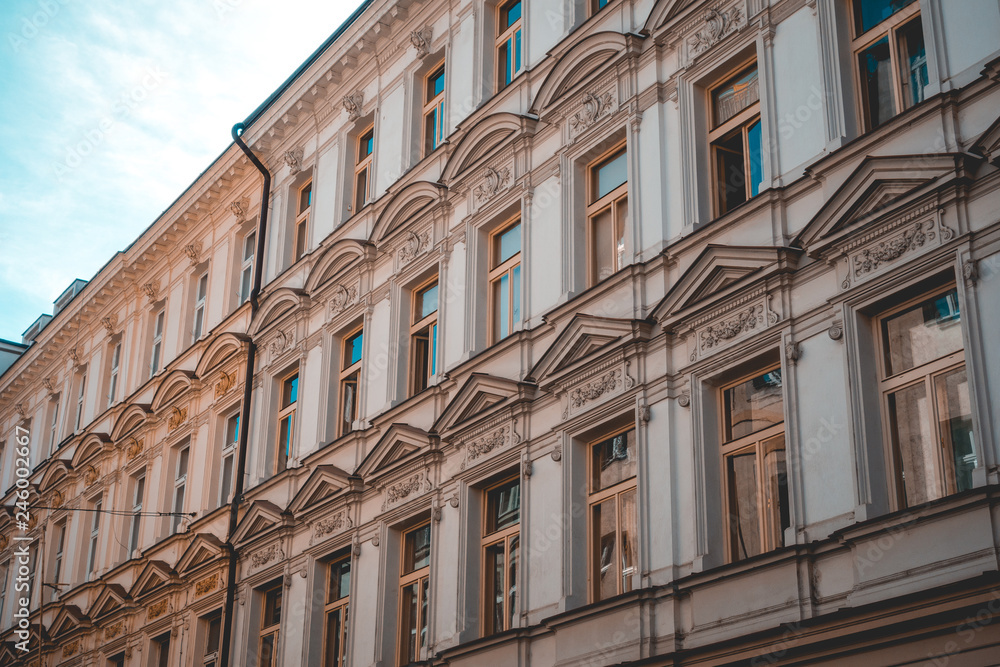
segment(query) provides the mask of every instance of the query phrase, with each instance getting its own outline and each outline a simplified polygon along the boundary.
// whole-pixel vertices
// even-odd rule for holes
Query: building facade
[[[234,143],[138,239],[85,284],[75,283],[8,353],[16,358],[0,379],[0,578],[0,664],[198,667],[220,664],[230,598],[232,665],[456,665],[991,664],[1000,654],[1000,486],[1000,213],[1000,7],[995,0],[370,0],[246,121],[242,136],[273,178],[264,198],[260,172]],[[30,653],[21,652],[16,589],[21,545],[30,544]],[[15,504],[21,488],[30,490],[30,520],[20,527]]]

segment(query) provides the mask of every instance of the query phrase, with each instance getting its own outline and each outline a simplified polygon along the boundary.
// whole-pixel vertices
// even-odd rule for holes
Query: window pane
[[[928,82],[927,61],[924,43],[921,21],[919,17],[900,28],[897,33],[898,45],[900,57],[900,79],[902,84],[904,108],[908,108],[924,100],[924,92]]]
[[[353,430],[353,423],[356,419],[357,405],[357,395],[358,373],[354,372],[342,381],[341,385],[342,397],[341,434],[345,434]]]
[[[363,134],[359,140],[358,148],[359,152],[358,161],[359,162],[372,153],[373,149],[373,130]]]
[[[501,88],[509,84],[512,78],[511,72],[510,53],[510,40],[508,40],[501,45],[498,51],[498,57]]]
[[[215,653],[219,648],[221,632],[221,617],[213,617],[208,623],[206,646],[206,653]]]
[[[915,0],[854,0],[854,8],[856,31],[858,35],[862,34],[891,16],[913,2]]]
[[[614,261],[615,243],[613,236],[613,207],[609,206],[592,216],[592,273],[594,280],[598,282],[612,275],[615,271]]]
[[[952,462],[954,466],[954,491],[961,492],[972,488],[972,472],[978,463],[974,445],[971,418],[971,402],[965,366],[935,377],[934,382],[938,411],[941,442],[945,449],[945,459]]]
[[[402,597],[400,626],[403,632],[404,650],[404,663],[414,662],[418,658],[417,644],[418,600],[418,581],[404,587],[401,592]]]
[[[729,514],[728,518],[732,553],[735,559],[742,559],[761,553],[756,474],[756,451],[752,449],[746,452],[727,458],[729,498]]]
[[[520,309],[520,265],[516,265],[511,272],[512,277],[511,290],[511,300],[512,304],[511,313],[511,318],[513,323],[519,322],[521,318]]]
[[[286,408],[297,401],[297,390],[298,378],[297,374],[292,377],[287,379],[283,382],[282,393],[282,409]]]
[[[230,495],[232,492],[232,483],[234,458],[232,455],[224,458],[223,463],[223,468],[221,484],[221,502],[226,504],[230,499]]]
[[[326,653],[324,667],[340,667],[343,665],[342,658],[344,654],[344,650],[341,644],[343,629],[343,608],[337,608],[327,614],[326,645]]]
[[[345,355],[343,367],[346,368],[360,361],[362,357],[363,345],[363,331],[359,331],[345,340],[344,347]]]
[[[749,182],[750,188],[749,195],[752,197],[758,195],[763,178],[762,161],[761,128],[761,122],[758,120],[747,128],[747,141],[748,159],[750,171],[750,177]]]
[[[724,214],[746,201],[746,176],[743,149],[742,129],[713,144],[715,154],[717,174],[716,180],[719,214]]]
[[[501,486],[490,489],[487,493],[487,518],[486,535],[519,523],[519,492],[520,488],[518,480],[513,480]]]
[[[619,483],[636,475],[635,442],[635,430],[630,430],[607,439],[592,446],[592,474],[591,489],[592,493]]]
[[[280,623],[281,618],[283,590],[283,586],[278,586],[267,591],[264,597],[264,608],[263,627],[268,627]]]
[[[904,495],[907,506],[918,505],[943,496],[944,492],[941,484],[939,448],[935,445],[931,422],[931,406],[924,381],[889,395],[890,424],[893,440],[899,459]]]
[[[404,573],[412,572],[429,565],[430,549],[430,525],[428,524],[405,534],[404,543]]]
[[[784,433],[762,443],[765,502],[764,508],[767,534],[770,541],[770,546],[775,548],[783,545],[784,530],[790,526]]]
[[[594,201],[603,197],[627,181],[627,155],[624,149],[595,167],[596,179],[596,184]]]
[[[274,664],[274,650],[275,634],[270,634],[261,638],[260,657],[259,663],[261,667],[272,667]]]
[[[510,537],[509,546],[510,553],[508,562],[507,585],[508,611],[509,627],[514,627],[517,614],[517,573],[519,565],[519,536]]]
[[[417,314],[417,322],[430,315],[438,310],[438,283],[434,284],[421,290],[417,295],[417,306],[415,310]]]
[[[605,599],[618,594],[618,574],[615,562],[616,556],[616,498],[610,498],[592,507],[592,533],[597,541],[596,545],[597,555],[595,564],[597,568],[597,594],[599,599]]]
[[[637,517],[636,490],[632,489],[619,495],[621,519],[621,570],[622,584],[621,591],[626,592],[633,589],[633,576],[637,571]]]
[[[521,18],[521,2],[517,1],[505,6],[501,11],[501,32],[509,27]]]
[[[870,128],[875,128],[894,116],[896,112],[893,92],[889,42],[886,36],[858,54],[862,90],[867,118]]]
[[[428,101],[443,93],[444,89],[444,68],[442,67],[428,78],[428,88],[427,92],[428,96]]]
[[[508,274],[504,274],[501,278],[493,283],[494,295],[494,340],[499,340],[506,337],[509,333],[509,283]]]
[[[506,565],[505,560],[505,542],[503,541],[486,547],[485,554],[486,561],[484,574],[486,581],[485,599],[486,603],[486,631],[490,633],[502,631],[505,627],[504,622],[505,617],[504,606]]]
[[[291,415],[281,420],[279,427],[279,438],[277,450],[277,470],[281,471],[285,469],[287,465],[287,461],[290,454],[290,447],[293,437],[293,419]]]
[[[885,350],[885,362],[887,375],[894,375],[963,349],[959,307],[956,290],[952,290],[947,293],[931,298],[904,311],[883,320],[882,325],[883,346]]]
[[[509,259],[521,251],[520,223],[514,225],[499,235],[498,245],[499,249],[499,256],[494,266],[497,266]]]
[[[628,201],[627,197],[623,197],[615,203],[615,261],[614,268],[616,272],[624,266],[625,242],[625,236],[626,222],[628,218]]]
[[[430,336],[430,344],[431,348],[430,353],[430,375],[436,374],[436,360],[437,338],[437,324],[433,324],[431,327]]]
[[[310,183],[301,189],[299,193],[299,197],[298,212],[301,213],[311,206],[311,202],[312,184]]]
[[[521,30],[519,29],[515,31],[514,40],[514,72],[517,73],[521,71]]]
[[[724,391],[725,409],[725,440],[731,441],[777,424],[783,422],[783,403],[781,369],[779,368],[748,380]]]
[[[239,437],[239,414],[232,416],[227,420],[226,435],[226,440],[223,447],[238,443],[237,442]]]
[[[429,589],[429,579],[425,576],[420,582],[420,621],[419,644],[419,649],[427,645],[428,613]]]
[[[759,101],[759,92],[757,66],[755,64],[712,91],[715,126],[717,127],[747,108]]]
[[[356,189],[354,207],[354,212],[360,211],[364,206],[367,200],[368,176],[368,171],[367,168],[358,173],[356,179]]]
[[[338,560],[331,564],[330,569],[330,578],[327,603],[338,601],[348,596],[350,592],[351,560],[349,557]]]

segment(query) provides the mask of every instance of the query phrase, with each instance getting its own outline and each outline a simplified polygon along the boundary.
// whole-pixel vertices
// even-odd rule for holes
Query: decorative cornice
[[[143,284],[140,289],[147,298],[150,303],[156,302],[159,290],[159,283],[151,281]]]

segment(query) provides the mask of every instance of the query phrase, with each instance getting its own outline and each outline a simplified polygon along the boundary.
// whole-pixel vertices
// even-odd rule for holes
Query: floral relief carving
[[[358,289],[356,285],[346,287],[343,285],[339,285],[334,289],[334,293],[330,300],[331,311],[335,315],[340,313],[356,303],[358,299]]]
[[[416,495],[425,489],[425,481],[422,473],[417,473],[403,481],[391,485],[386,487],[384,500],[382,509],[384,510],[390,506],[397,504],[405,500],[412,495]]]
[[[426,232],[419,235],[413,231],[409,231],[406,238],[398,252],[400,262],[405,263],[409,262],[429,246],[430,240],[430,235]]]
[[[477,459],[493,451],[506,445],[508,438],[508,434],[510,427],[505,425],[500,427],[488,434],[464,444],[466,453],[461,468],[464,469]]]
[[[187,421],[188,415],[188,410],[187,406],[179,408],[175,406],[171,408],[171,413],[168,418],[168,431],[174,431]]]
[[[349,529],[353,527],[353,523],[346,513],[342,511],[331,517],[322,519],[315,523],[313,527],[313,534],[314,540],[318,540],[326,536],[345,529]]]
[[[570,404],[574,408],[578,408],[600,397],[605,394],[615,390],[622,385],[622,369],[613,369],[601,375],[597,378],[583,385],[572,390],[569,395]]]
[[[863,249],[853,257],[854,277],[859,278],[878,270],[881,266],[897,259],[907,252],[916,250],[935,239],[935,232],[933,228],[933,222],[923,221],[914,224],[895,237],[881,241],[869,248]]]
[[[694,58],[704,52],[729,35],[739,30],[747,22],[742,7],[736,6],[725,10],[713,9],[708,10],[704,16],[704,25],[693,36],[688,39],[689,58]]]
[[[80,639],[74,639],[73,641],[69,642],[62,647],[61,652],[62,657],[67,658],[74,656],[79,651],[80,643]]]
[[[611,92],[598,93],[586,92],[582,99],[582,108],[570,117],[569,123],[572,130],[576,133],[582,132],[604,117],[613,113],[614,99]]]
[[[278,544],[273,544],[252,554],[250,560],[251,568],[256,569],[261,568],[269,563],[285,559],[285,555]]]
[[[487,201],[496,195],[499,191],[507,186],[511,179],[511,172],[509,168],[505,167],[499,170],[488,166],[484,171],[483,176],[483,182],[476,186],[474,190],[474,195],[479,202],[483,202]]]
[[[131,461],[138,457],[142,452],[144,448],[144,440],[132,437],[127,442],[125,450],[127,461]]]
[[[758,329],[762,329],[770,324],[774,324],[777,320],[776,313],[766,312],[764,304],[758,303],[743,309],[733,316],[710,325],[700,333],[700,346],[703,351],[710,349],[741,334]]]
[[[219,582],[219,578],[215,573],[196,582],[195,589],[195,596],[198,597],[205,595],[217,589]]]
[[[294,342],[294,336],[291,331],[287,332],[278,331],[274,338],[270,341],[268,348],[270,354],[272,358],[280,354],[291,347]]]
[[[219,398],[225,395],[236,383],[236,374],[222,371],[219,379],[214,386],[215,397]]]
[[[125,631],[124,621],[120,621],[106,628],[104,634],[106,642],[112,640],[121,635]]]
[[[168,599],[165,598],[155,603],[151,604],[147,610],[147,620],[153,620],[163,615],[168,610]]]
[[[347,111],[349,120],[352,121],[357,120],[361,115],[361,111],[363,103],[363,93],[360,91],[356,91],[355,93],[344,96],[342,100],[343,107]]]

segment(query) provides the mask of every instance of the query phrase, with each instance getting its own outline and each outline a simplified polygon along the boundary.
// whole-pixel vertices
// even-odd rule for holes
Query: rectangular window
[[[927,60],[918,3],[913,0],[853,0],[853,36],[852,49],[855,58],[860,92],[864,130],[874,129],[893,117],[899,112],[923,101],[928,79]]]
[[[83,424],[87,376],[86,367],[78,373],[77,380],[77,397],[74,424],[74,432],[79,432]]]
[[[445,69],[443,64],[426,77],[423,112],[424,124],[423,123],[424,154],[428,155],[440,145],[444,137],[444,99]]]
[[[374,126],[370,126],[359,135],[357,142],[353,201],[354,205],[352,213],[358,213],[370,199],[373,186],[372,169],[374,142]]]
[[[298,378],[298,371],[281,380],[279,403],[278,426],[278,435],[274,473],[279,473],[285,470],[291,454],[295,431],[295,417],[297,402]]]
[[[296,262],[306,253],[308,244],[308,226],[311,208],[312,194],[312,182],[310,181],[300,188],[298,192],[294,246],[294,252],[293,257]]]
[[[128,556],[130,559],[139,546],[141,522],[141,516],[144,496],[145,476],[141,475],[133,480],[132,507],[132,514],[129,535],[129,552]]]
[[[96,573],[98,549],[100,533],[100,528],[102,509],[102,500],[98,499],[92,504],[91,523],[91,529],[89,541],[86,574],[91,577]]]
[[[232,499],[235,464],[240,428],[240,415],[238,413],[227,417],[225,428],[225,437],[222,449],[221,458],[220,481],[220,505],[229,503]]]
[[[177,533],[181,526],[183,518],[180,514],[184,512],[184,506],[189,463],[190,447],[186,446],[178,450],[176,454],[173,509],[174,515],[172,518],[172,532]]]
[[[631,429],[590,444],[588,461],[589,469],[589,499],[591,558],[591,595],[594,602],[633,590],[637,567],[637,525],[635,431]]]
[[[256,231],[252,231],[244,237],[243,241],[239,299],[241,306],[249,298],[253,285],[253,281],[254,261],[256,249]]]
[[[122,343],[119,342],[114,345],[110,360],[108,389],[107,406],[109,408],[114,404],[116,397],[118,380],[120,372],[121,352]]]
[[[51,455],[59,441],[58,428],[60,397],[58,394],[52,397],[50,404],[50,426],[48,451]]]
[[[126,661],[124,652],[115,655],[109,658],[107,663],[108,667],[125,667]]]
[[[202,665],[205,667],[217,667],[218,663],[222,623],[221,613],[216,613],[202,619],[202,624],[205,638]]]
[[[57,523],[54,527],[54,545],[53,570],[51,582],[56,587],[55,591],[60,591],[59,587],[63,573],[63,562],[66,532],[66,520],[64,519]]]
[[[339,387],[339,430],[338,435],[342,436],[354,430],[354,423],[358,417],[358,393],[363,351],[363,329],[357,329],[343,338]]]
[[[436,277],[431,281],[413,290],[412,310],[410,331],[411,347],[410,394],[413,395],[427,388],[431,379],[436,373],[436,362],[438,319],[438,282]]]
[[[7,586],[7,578],[9,567],[9,562],[0,563],[0,619],[3,619],[3,614],[5,606],[5,602]]]
[[[590,0],[591,15],[595,14],[602,9],[608,4],[610,0]]]
[[[514,627],[518,612],[517,603],[517,589],[519,564],[520,498],[519,478],[513,478],[485,490],[483,544],[483,635],[487,636]]]
[[[403,533],[399,599],[400,605],[400,627],[398,661],[398,665],[407,665],[420,659],[420,652],[427,644],[427,630],[431,536],[430,523],[425,523]]]
[[[711,149],[716,216],[721,216],[759,193],[763,178],[760,107],[757,63],[752,63],[710,91],[711,119],[709,137]]]
[[[333,560],[328,566],[328,583],[325,610],[324,667],[344,667],[347,663],[347,627],[350,597],[351,575],[351,558],[349,554]]]
[[[204,332],[206,299],[207,295],[208,273],[206,272],[199,277],[196,286],[194,316],[193,341],[199,340]]]
[[[723,435],[722,455],[725,473],[729,555],[732,561],[741,560],[782,546],[784,530],[790,525],[785,449],[782,376],[780,366],[741,380],[722,388],[723,417],[722,421]]]
[[[620,145],[598,159],[589,166],[587,202],[589,273],[589,284],[594,285],[617,272],[624,264],[626,224],[628,213],[627,176],[627,153],[624,145]]]
[[[167,632],[153,639],[151,643],[153,651],[152,660],[152,664],[156,667],[168,667],[170,658],[170,642],[171,634]]]
[[[165,309],[161,309],[154,315],[153,322],[153,332],[150,363],[150,370],[149,377],[153,377],[160,369]]]
[[[261,628],[259,636],[258,663],[259,667],[274,667],[277,663],[277,647],[281,621],[283,589],[283,584],[279,583],[261,592],[262,610]]]
[[[520,218],[518,215],[490,237],[489,303],[490,321],[490,342],[495,343],[508,336],[513,330],[514,325],[520,321],[520,290],[521,272],[520,268],[521,250],[521,229]]]
[[[497,90],[503,90],[522,70],[522,0],[510,0],[499,5],[497,9],[497,26],[496,49],[497,75]]]
[[[880,389],[890,443],[896,502],[899,508],[910,507],[972,488],[972,471],[978,466],[972,427],[971,398],[965,363],[957,289],[953,288],[926,295],[877,317],[877,333],[880,346]]]

